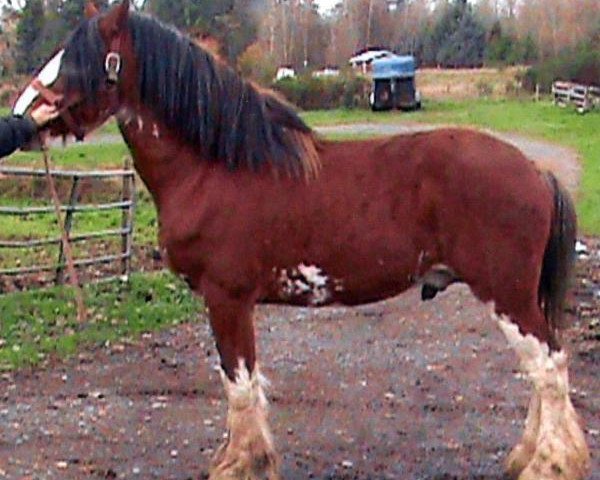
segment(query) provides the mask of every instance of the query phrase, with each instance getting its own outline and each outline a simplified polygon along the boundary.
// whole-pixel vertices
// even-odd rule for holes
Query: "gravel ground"
[[[317,311],[276,307],[260,307],[258,315],[260,356],[265,372],[272,381],[272,421],[279,451],[283,454],[284,479],[502,479],[502,460],[521,433],[530,389],[517,370],[517,361],[484,306],[478,303],[464,287],[455,287],[435,301],[422,305],[415,290],[388,302],[355,309],[330,308]],[[57,362],[45,370],[27,371],[3,376],[0,385],[0,469],[4,477],[42,479],[89,478],[204,479],[210,457],[222,437],[225,411],[220,381],[213,367],[219,362],[207,326],[203,323],[153,335],[128,345],[114,345],[83,354],[67,362]],[[600,363],[600,331],[589,318],[570,330],[567,338],[572,360],[571,373],[574,404],[585,421],[588,440],[594,459],[592,479],[600,480],[600,381],[597,374]]]

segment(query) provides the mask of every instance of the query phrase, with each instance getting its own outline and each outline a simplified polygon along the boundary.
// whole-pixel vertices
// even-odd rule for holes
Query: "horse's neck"
[[[189,148],[158,119],[146,109],[141,108],[134,110],[124,110],[118,115],[119,125],[122,134],[132,154],[136,170],[152,195],[159,210],[166,199],[172,196],[175,190],[179,190],[185,185],[192,181],[197,182],[207,174],[205,164],[189,153]]]

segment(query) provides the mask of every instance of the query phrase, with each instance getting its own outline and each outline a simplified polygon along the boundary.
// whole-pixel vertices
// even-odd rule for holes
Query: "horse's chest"
[[[161,229],[159,237],[160,250],[163,263],[174,273],[181,277],[193,288],[196,282],[192,280],[197,278],[203,274],[203,263],[201,258],[198,254],[198,249],[193,248],[190,242],[184,242],[175,240],[168,233]]]

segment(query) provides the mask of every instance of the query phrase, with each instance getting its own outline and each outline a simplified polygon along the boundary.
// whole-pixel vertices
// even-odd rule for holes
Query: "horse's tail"
[[[543,310],[552,332],[565,325],[562,320],[564,305],[575,261],[575,246],[577,231],[577,218],[573,202],[569,194],[552,173],[547,173],[546,177],[551,188],[553,196],[553,215],[549,238],[546,246],[538,292],[539,303]]]

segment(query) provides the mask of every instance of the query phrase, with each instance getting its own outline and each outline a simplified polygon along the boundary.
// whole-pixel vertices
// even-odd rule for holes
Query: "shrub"
[[[280,92],[292,103],[305,110],[324,109],[333,109],[342,107],[349,108],[366,106],[368,101],[368,93],[370,86],[370,82],[367,78],[350,75],[342,75],[338,77],[325,77],[315,78],[311,76],[303,76],[295,78],[286,78],[274,83],[273,88]]]
[[[600,86],[600,51],[589,44],[587,45],[583,44],[574,49],[570,49],[565,51],[557,57],[540,63],[530,68],[525,74],[523,80],[524,87],[533,92],[537,83],[541,86],[542,91],[550,91],[553,82],[557,80],[571,81]]]
[[[479,97],[483,98],[487,98],[492,96],[494,92],[494,86],[489,82],[485,80],[479,80],[476,85]]]

